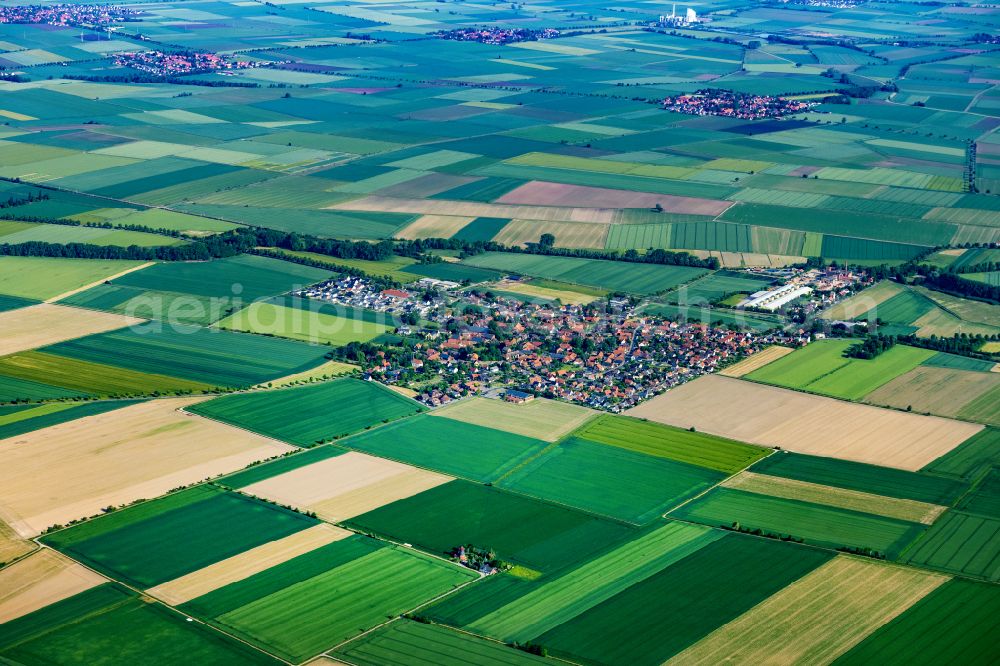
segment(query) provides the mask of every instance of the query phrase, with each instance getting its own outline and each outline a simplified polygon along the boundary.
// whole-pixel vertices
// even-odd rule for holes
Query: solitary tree
[[[545,233],[540,236],[539,245],[543,247],[550,248],[554,246],[556,240],[554,235],[550,233]]]

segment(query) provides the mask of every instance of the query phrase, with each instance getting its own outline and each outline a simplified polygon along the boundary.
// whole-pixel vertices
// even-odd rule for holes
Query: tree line
[[[458,239],[385,240],[377,242],[326,239],[313,236],[256,227],[242,227],[177,246],[148,247],[130,246],[106,246],[83,243],[53,243],[36,241],[17,244],[0,244],[0,255],[174,261],[206,260],[253,252],[262,246],[323,255],[337,258],[382,261],[396,255],[421,259],[433,250],[450,250],[459,252],[462,258],[490,251],[665,265],[689,266],[715,270],[720,266],[717,258],[700,259],[687,253],[656,249],[641,254],[634,250],[624,252],[560,248],[541,243],[510,247],[491,241],[466,241]],[[134,230],[177,236],[176,232],[131,225]]]
[[[913,334],[899,335],[888,335],[874,334],[848,348],[844,353],[845,358],[872,359],[890,349],[897,344],[987,360],[992,360],[992,355],[977,351],[985,341],[1000,339],[1000,335],[985,336],[981,334],[970,335],[962,332],[951,337],[939,337],[935,335],[927,337],[919,337]]]

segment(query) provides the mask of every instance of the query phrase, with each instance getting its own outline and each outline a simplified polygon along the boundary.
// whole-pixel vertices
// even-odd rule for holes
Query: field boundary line
[[[152,599],[163,607],[176,614],[181,616],[187,621],[195,622],[212,631],[218,632],[259,652],[266,654],[283,663],[294,666],[294,664],[250,642],[231,634],[212,624],[187,614],[138,588],[103,573],[80,561],[68,554],[43,544],[39,543],[40,549],[48,549],[69,559],[80,566],[111,582],[118,584],[136,593],[141,598]]]
[[[460,565],[455,565],[464,570],[476,572],[478,574],[478,578],[470,580],[430,599],[425,601],[406,611],[401,612],[394,617],[379,624],[359,634],[337,644],[329,648],[325,651],[312,656],[313,659],[319,656],[324,656],[328,653],[338,648],[361,638],[381,628],[393,623],[400,621],[406,615],[410,615],[422,608],[430,605],[486,578],[487,575]],[[445,625],[434,622],[432,624],[451,628],[450,625]],[[449,560],[445,560],[451,564],[456,564]],[[400,546],[402,549],[406,546]]]
[[[777,453],[779,449],[772,447],[760,447],[769,449],[769,454],[748,464],[741,469],[720,480],[708,488],[694,496],[676,505],[661,515],[662,518],[672,520],[679,520],[669,515],[686,505],[697,500],[720,486],[727,481],[746,471],[751,467]]]
[[[133,272],[147,268],[155,264],[155,261],[149,261],[91,283],[52,297],[42,302],[47,303],[55,303],[62,299],[70,296],[90,289]]]

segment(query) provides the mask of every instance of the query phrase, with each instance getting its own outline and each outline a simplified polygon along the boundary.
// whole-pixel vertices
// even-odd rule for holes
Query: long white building
[[[794,300],[813,291],[810,287],[800,286],[793,284],[787,284],[776,288],[751,294],[750,297],[738,305],[741,307],[746,307],[759,308],[773,311]]]

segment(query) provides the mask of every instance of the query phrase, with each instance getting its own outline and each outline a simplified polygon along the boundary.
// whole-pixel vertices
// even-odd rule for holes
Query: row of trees
[[[926,337],[919,337],[913,334],[905,335],[871,335],[860,342],[848,348],[844,355],[851,358],[868,359],[874,358],[897,344],[901,344],[936,351],[991,360],[991,355],[979,352],[978,349],[987,341],[1000,339],[1000,335],[985,336],[981,334],[972,334],[963,333],[948,337],[940,337],[933,335]]]
[[[9,208],[25,205],[30,203],[49,199],[49,195],[43,191],[36,192],[30,192],[25,196],[12,195],[8,197],[6,201],[0,201],[0,209]]]
[[[963,266],[957,268],[949,267],[948,272],[960,274],[987,272],[995,272],[1000,271],[1000,262],[980,262],[980,263]]]
[[[924,284],[929,287],[963,297],[986,301],[994,303],[1000,303],[1000,286],[996,286],[983,282],[965,279],[954,273],[937,271],[926,276]]]

